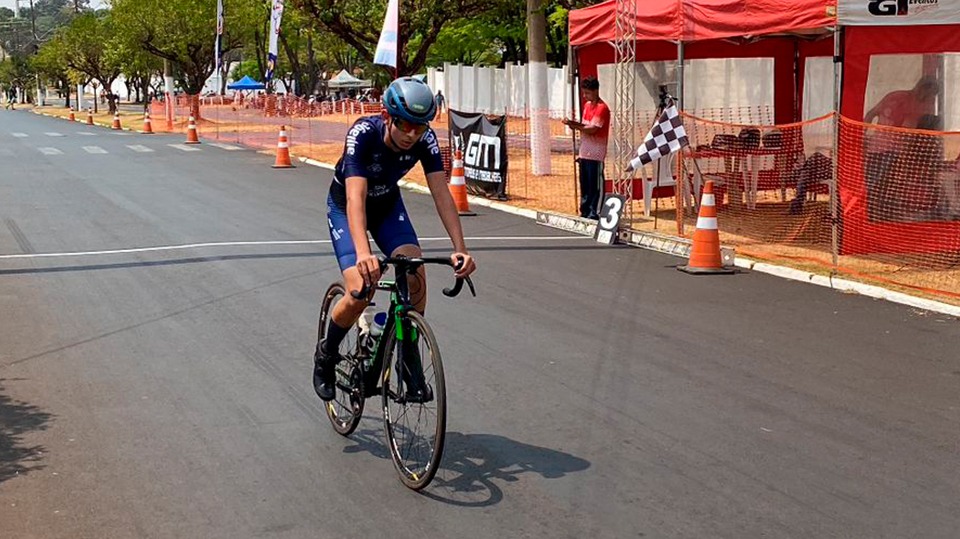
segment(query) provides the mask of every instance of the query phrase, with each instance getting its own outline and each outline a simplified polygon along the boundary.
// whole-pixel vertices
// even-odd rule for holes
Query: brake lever
[[[360,291],[351,291],[350,293],[353,298],[359,300],[364,300],[368,298],[372,287],[365,283]],[[386,270],[385,263],[386,259],[382,256],[377,257],[381,274]]]

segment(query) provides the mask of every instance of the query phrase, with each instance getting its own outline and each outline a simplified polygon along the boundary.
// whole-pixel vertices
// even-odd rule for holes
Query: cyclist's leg
[[[415,229],[405,208],[402,198],[398,198],[393,208],[380,220],[374,225],[370,225],[372,237],[383,253],[387,253],[391,256],[421,257],[422,253]],[[425,268],[421,266],[415,275],[408,275],[408,280],[411,302],[418,312],[423,313],[426,305],[427,293]]]
[[[371,227],[372,236],[380,249],[391,256],[422,257],[422,253],[415,230],[404,206],[402,199],[398,199],[394,207],[377,226]],[[408,322],[404,322],[403,330],[404,340],[402,344],[402,364],[397,362],[397,370],[404,382],[408,398],[417,399],[421,402],[432,400],[432,389],[425,381],[418,343],[418,336],[414,334]],[[427,292],[425,269],[422,265],[415,274],[407,276],[411,302],[416,310],[422,314],[426,306]]]
[[[360,290],[363,286],[363,281],[356,267],[356,253],[345,212],[334,205],[332,201],[328,201],[328,226],[334,250],[343,278],[347,294],[334,306],[327,332],[328,339],[325,343],[326,351],[331,353],[336,351],[350,327],[352,327],[368,304],[368,300],[356,300],[349,292]]]

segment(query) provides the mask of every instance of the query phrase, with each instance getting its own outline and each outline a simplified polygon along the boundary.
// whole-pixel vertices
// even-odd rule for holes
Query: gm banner
[[[449,128],[450,146],[455,152],[459,150],[464,162],[464,170],[468,191],[472,194],[505,199],[508,164],[506,130],[506,116],[487,116],[481,113],[466,113],[449,110]]]
[[[860,26],[881,25],[885,26],[904,25],[947,24],[960,22],[960,0],[837,0],[838,20],[841,25]]]

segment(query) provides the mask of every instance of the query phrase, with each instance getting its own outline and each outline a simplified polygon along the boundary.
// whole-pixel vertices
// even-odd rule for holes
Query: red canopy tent
[[[774,58],[774,122],[780,124],[800,121],[800,115],[805,61],[806,57],[842,55],[842,87],[834,89],[840,104],[839,110],[846,119],[862,121],[871,57],[882,54],[930,54],[960,51],[960,0],[827,0],[635,0],[636,62],[676,60],[681,46],[683,59],[732,58]],[[960,222],[894,223],[873,223],[867,217],[862,162],[846,171],[849,176],[839,182],[845,232],[843,253],[893,252],[932,252],[960,249]],[[616,39],[617,0],[609,1],[570,12],[570,43],[574,47],[580,77],[597,76],[599,64],[615,63],[613,43]],[[862,155],[862,147],[848,148],[837,148],[840,161],[849,152]],[[842,49],[834,51],[834,35],[841,35]]]

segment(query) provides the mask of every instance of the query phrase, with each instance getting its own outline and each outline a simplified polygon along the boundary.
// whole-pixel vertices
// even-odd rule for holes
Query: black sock
[[[333,321],[332,316],[326,332],[324,343],[324,352],[330,354],[334,353],[338,350],[340,345],[347,334],[350,328],[342,328]]]

